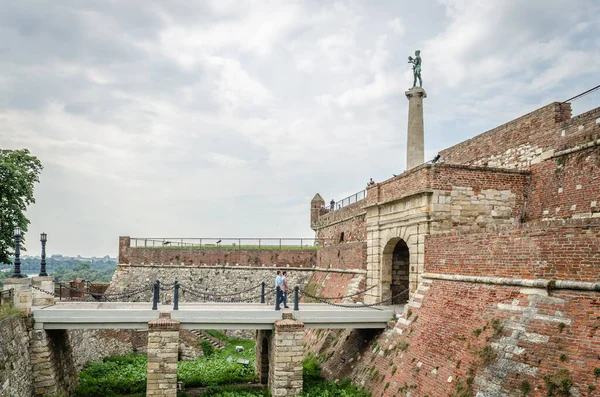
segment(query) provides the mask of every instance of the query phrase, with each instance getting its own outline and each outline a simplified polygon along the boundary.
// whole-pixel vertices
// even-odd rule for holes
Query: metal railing
[[[166,238],[159,237],[155,238],[130,238],[130,248],[189,248],[208,249],[212,248],[229,249],[243,249],[248,250],[261,249],[284,250],[293,250],[316,249],[324,245],[327,239],[303,238]]]
[[[339,201],[335,202],[334,206],[332,209],[330,204],[329,207],[325,207],[331,211],[335,210],[340,209],[351,204],[353,204],[361,200],[365,199],[367,194],[367,190],[366,189],[361,191],[347,197]]]
[[[8,289],[10,290],[1,291],[0,294],[0,305],[7,303],[12,304],[13,302],[13,289]]]

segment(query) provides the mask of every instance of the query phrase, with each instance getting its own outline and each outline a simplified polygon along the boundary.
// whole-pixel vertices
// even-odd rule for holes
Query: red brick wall
[[[351,270],[355,270],[359,269],[366,270],[367,254],[367,245],[366,240],[362,242],[354,242],[325,247],[319,250],[317,256],[317,266],[325,269],[329,268]]]
[[[211,266],[218,265],[233,264],[257,266],[289,265],[295,267],[311,268],[316,266],[317,250],[313,249],[307,250],[240,250],[216,249],[204,248],[200,249],[186,248],[133,248],[120,244],[119,263],[124,264],[162,264],[167,265],[171,264],[195,266],[200,266],[204,264]]]
[[[376,184],[367,190],[367,203],[370,204],[385,202],[413,193],[430,188],[429,178],[431,165],[423,165],[412,169],[388,180]]]
[[[543,377],[555,375],[561,369],[569,370],[569,376],[582,395],[598,396],[598,379],[594,374],[594,368],[599,368],[600,330],[597,315],[600,304],[600,294],[589,292],[558,291],[546,298],[544,294],[528,295],[518,288],[454,282],[435,281],[424,295],[421,308],[412,308],[409,326],[398,326],[404,333],[385,332],[357,356],[360,360],[352,376],[356,384],[365,379],[367,388],[375,396],[403,396],[405,390],[416,396],[447,396],[456,393],[458,379],[464,386],[469,377],[474,377],[472,395],[485,389],[479,382],[493,378],[507,395],[519,396],[522,382],[526,380],[531,386],[530,397],[546,396],[547,390]],[[351,348],[343,345],[336,347],[337,352],[333,359]],[[483,361],[482,352],[487,348],[492,354],[487,364]],[[595,392],[589,393],[588,385],[596,385]],[[509,343],[515,338],[514,346]],[[398,348],[402,343],[405,349]]]
[[[502,156],[510,149],[526,146],[534,146],[534,153],[536,148],[540,148],[544,151],[550,148],[556,148],[560,141],[560,127],[562,123],[568,121],[571,115],[570,104],[563,104],[555,102],[521,117],[440,152],[447,163],[462,164],[474,164],[483,165],[482,162],[495,156]],[[524,162],[521,158],[522,153],[516,152],[505,157],[505,162],[514,166]]]
[[[574,280],[596,282],[600,273],[600,220],[586,220],[586,222],[573,221],[568,224],[561,222],[551,222],[541,228],[539,224],[529,229],[516,230],[499,234],[493,233],[485,233],[458,235],[430,235],[425,238],[425,272],[430,273],[453,274],[478,276],[534,279],[538,278],[547,279]]]
[[[596,147],[551,159],[535,165],[531,167],[531,185],[527,207],[527,220],[567,218],[600,215],[600,147]]]

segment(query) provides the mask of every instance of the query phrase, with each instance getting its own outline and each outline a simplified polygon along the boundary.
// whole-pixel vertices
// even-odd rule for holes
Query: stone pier
[[[147,369],[147,389],[146,396],[170,396],[175,397],[177,394],[177,374],[180,322],[171,319],[170,313],[160,313],[160,318],[148,322],[148,341],[147,354],[148,358]]]
[[[270,362],[268,380],[269,387],[272,397],[295,396],[302,392],[302,372],[304,329],[304,323],[299,321],[293,320],[291,313],[283,313],[283,319],[274,323],[274,331],[271,342],[272,352],[270,355]]]
[[[407,158],[406,169],[407,171],[424,163],[424,134],[423,111],[423,98],[427,97],[425,90],[418,87],[414,87],[404,93],[409,101],[407,140]]]
[[[33,285],[39,289],[31,288],[32,298],[32,306],[42,306],[53,305],[55,301],[54,295],[51,295],[46,292],[54,293],[55,285],[53,277],[49,276],[38,276],[32,278]],[[47,292],[40,291],[40,289],[45,291]]]
[[[35,396],[69,395],[77,388],[77,373],[75,369],[69,337],[66,330],[54,330],[50,331],[42,330],[33,330],[31,336],[29,351],[31,363],[33,367],[33,376]]]
[[[25,314],[31,314],[32,298],[32,279],[28,278],[9,278],[4,280],[3,290],[13,290],[13,298],[14,306],[21,310]]]

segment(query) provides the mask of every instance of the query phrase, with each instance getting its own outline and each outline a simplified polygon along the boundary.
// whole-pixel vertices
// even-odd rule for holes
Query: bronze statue
[[[416,87],[417,78],[419,81],[420,87],[422,88],[421,70],[421,66],[422,62],[420,55],[420,50],[416,50],[415,53],[415,59],[410,56],[408,58],[408,63],[412,63],[413,65],[413,71],[414,79],[413,86],[412,88]]]

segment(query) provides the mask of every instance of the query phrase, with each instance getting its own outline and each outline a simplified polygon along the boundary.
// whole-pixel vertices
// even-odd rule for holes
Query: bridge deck
[[[180,321],[182,329],[272,329],[274,322],[282,318],[282,312],[291,312],[291,309],[274,310],[272,305],[249,303],[181,303],[177,311],[172,310],[172,306],[159,305],[159,310],[153,312],[151,302],[58,302],[53,306],[33,307],[33,313],[36,329],[147,329],[148,321],[158,318],[159,311],[170,312],[172,319]],[[392,306],[362,307],[358,305],[354,308],[343,308],[324,304],[302,303],[299,311],[293,311],[295,319],[305,322],[305,328],[385,328],[388,321],[393,319],[396,307]]]

